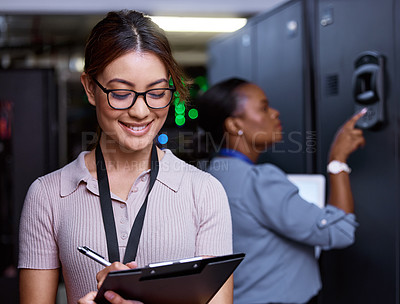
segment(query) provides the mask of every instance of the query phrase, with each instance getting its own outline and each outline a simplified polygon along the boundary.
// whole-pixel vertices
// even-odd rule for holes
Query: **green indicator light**
[[[196,119],[198,117],[198,113],[197,109],[191,109],[190,111],[189,109],[188,116],[192,119]]]
[[[177,96],[174,100],[174,102],[173,102],[175,106],[181,103],[180,100],[179,96],[178,98]]]
[[[175,118],[175,123],[179,126],[183,126],[181,125],[185,124],[185,119],[184,115],[179,114],[179,116],[178,114]]]
[[[180,96],[179,92],[175,92],[174,94],[174,98],[175,97],[173,102],[175,106],[176,105],[180,103]]]
[[[208,88],[207,79],[203,76],[199,76],[195,78],[195,83],[199,85],[200,89],[204,92],[208,90]]]
[[[185,112],[186,107],[185,106],[183,103],[178,103],[180,104],[175,105],[175,113],[178,114],[184,114]]]

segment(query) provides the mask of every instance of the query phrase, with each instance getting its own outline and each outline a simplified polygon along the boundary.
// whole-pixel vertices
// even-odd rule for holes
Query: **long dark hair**
[[[210,135],[213,142],[212,146],[223,146],[224,134],[224,123],[227,118],[233,115],[238,106],[238,100],[237,89],[241,86],[250,82],[239,78],[230,78],[214,85],[196,100],[196,105],[197,103],[199,113],[198,120],[199,125],[206,133],[206,140],[210,140]]]

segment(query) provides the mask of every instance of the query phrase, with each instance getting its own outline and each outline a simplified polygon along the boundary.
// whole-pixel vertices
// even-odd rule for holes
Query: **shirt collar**
[[[253,165],[254,163],[255,162],[251,161],[249,157],[248,157],[244,154],[234,149],[222,148],[219,152],[219,156],[232,157],[239,159]]]
[[[97,180],[94,179],[88,170],[85,164],[85,155],[90,152],[85,151],[80,153],[76,159],[61,169],[61,186],[60,193],[62,197],[68,196],[76,190],[81,182],[86,182],[89,190],[98,195]],[[186,163],[179,159],[169,150],[165,148],[165,154],[160,163],[159,174],[158,172],[157,180],[175,192],[177,192],[182,181],[183,175],[183,171],[185,168]]]
[[[61,169],[61,193],[60,193],[62,197],[70,195],[71,193],[75,191],[81,182],[88,182],[91,178],[94,179],[91,175],[87,168],[85,164],[85,155],[90,152],[85,151],[80,153],[76,159]]]
[[[160,164],[159,172],[157,178],[158,182],[159,181],[175,192],[177,192],[182,182],[183,174],[184,171],[188,165],[183,161],[178,158],[168,149],[164,149],[165,154],[163,158],[161,159]]]

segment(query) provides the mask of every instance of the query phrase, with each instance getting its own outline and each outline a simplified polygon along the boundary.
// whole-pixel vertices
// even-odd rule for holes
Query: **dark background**
[[[212,84],[227,77],[238,76],[254,81],[264,89],[272,106],[280,111],[284,134],[284,140],[262,155],[259,162],[273,162],[289,173],[326,173],[327,155],[331,141],[337,128],[355,112],[356,106],[353,95],[354,63],[359,54],[366,51],[376,51],[384,56],[384,99],[385,119],[381,125],[364,130],[367,146],[353,154],[349,160],[353,193],[356,201],[356,213],[360,226],[357,231],[355,244],[347,249],[323,252],[320,261],[324,288],[319,299],[319,303],[400,303],[399,211],[400,195],[399,145],[400,99],[399,26],[400,0],[292,0],[265,12],[247,14],[250,19],[244,28],[234,33],[221,35],[188,35],[187,40],[198,41],[193,47],[179,43],[173,45],[174,51],[199,51],[207,54],[206,60],[182,64],[186,72],[195,82],[191,92],[193,98]],[[79,72],[69,65],[75,57],[79,59],[87,33],[79,35],[78,27],[89,27],[100,17],[96,15],[85,18],[76,15],[69,24],[67,16],[17,16],[7,16],[14,31],[10,37],[18,37],[18,26],[22,28],[27,21],[32,25],[28,41],[4,43],[0,34],[1,67],[0,72],[0,248],[1,255],[0,284],[5,303],[17,303],[18,296],[16,272],[19,217],[26,191],[35,178],[58,168],[72,160],[85,148],[96,131],[95,111],[88,103],[79,81]],[[187,117],[187,111],[197,106],[192,102],[186,109],[186,123],[182,126],[176,126],[173,106],[163,131],[169,136],[169,142],[164,147],[169,148],[180,157],[197,166],[206,156],[200,149],[196,132],[196,121]],[[58,19],[60,28],[76,28],[76,35],[45,35],[44,24]]]

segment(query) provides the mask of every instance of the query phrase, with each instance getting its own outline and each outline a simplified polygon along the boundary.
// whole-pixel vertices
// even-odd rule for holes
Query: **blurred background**
[[[28,0],[12,1],[5,0],[0,3],[0,217],[0,287],[7,295],[0,303],[18,303],[17,269],[19,217],[27,189],[35,178],[61,167],[71,161],[94,140],[97,125],[94,108],[90,106],[80,82],[80,77],[83,67],[84,47],[91,28],[110,11],[124,9],[133,9],[141,11],[151,16],[180,17],[240,18],[239,23],[226,29],[206,28],[207,22],[201,21],[193,28],[181,25],[176,29],[167,29],[165,23],[158,24],[166,30],[175,58],[195,84],[190,91],[192,96],[208,88],[207,71],[207,43],[213,38],[225,32],[232,32],[246,24],[247,18],[273,8],[286,1],[278,0],[244,2],[240,1],[230,1],[229,5],[215,1],[172,0],[168,1],[77,1],[33,1]],[[197,115],[193,110],[189,118],[189,110],[180,106],[173,106],[159,143],[169,148],[188,161],[195,161],[191,141]],[[62,291],[58,302],[66,302]]]
[[[138,10],[155,17],[202,17],[217,18],[217,25],[223,25],[230,18],[236,18],[230,28],[205,27],[212,21],[200,21],[200,26],[193,28],[180,19],[178,29],[169,23],[160,23],[167,33],[175,58],[192,80],[191,99],[186,106],[175,100],[166,123],[157,139],[160,146],[170,149],[181,158],[201,168],[206,164],[209,150],[204,149],[199,138],[195,98],[216,82],[232,76],[245,78],[256,83],[264,89],[272,106],[280,111],[285,139],[262,155],[259,162],[273,162],[289,173],[325,174],[327,153],[336,129],[355,112],[366,106],[370,111],[358,126],[363,128],[367,143],[366,148],[355,153],[349,160],[357,217],[360,223],[355,245],[344,250],[321,253],[320,262],[324,286],[319,303],[400,303],[400,194],[400,136],[400,59],[400,0],[264,0],[196,1],[192,0],[98,1],[2,0],[0,4],[0,253],[0,289],[5,297],[0,302],[18,304],[18,278],[17,269],[19,216],[28,187],[37,177],[59,168],[71,161],[94,140],[96,129],[95,109],[89,105],[79,79],[83,66],[84,45],[91,29],[108,11],[128,8]],[[58,303],[66,303],[61,283]]]

